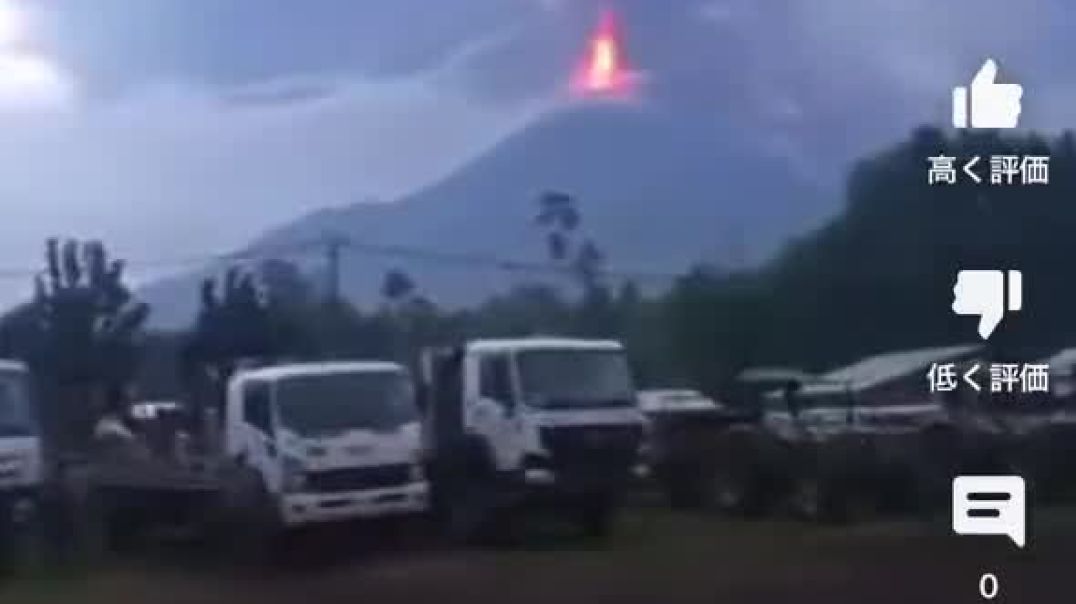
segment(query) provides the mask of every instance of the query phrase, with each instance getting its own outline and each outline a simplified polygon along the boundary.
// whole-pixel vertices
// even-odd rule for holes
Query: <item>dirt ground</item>
[[[24,577],[0,589],[0,602],[110,604],[150,602],[164,604],[315,603],[394,602],[476,602],[564,604],[579,602],[666,602],[918,604],[981,602],[977,585],[983,572],[996,573],[1002,590],[995,602],[1034,604],[1071,602],[1076,548],[1076,513],[1052,512],[1033,519],[1028,549],[1020,550],[1002,538],[954,537],[942,521],[935,525],[911,521],[881,521],[844,528],[808,526],[789,521],[747,522],[645,509],[627,514],[614,537],[604,544],[588,544],[568,535],[545,535],[525,550],[457,550],[418,535],[412,526],[401,524],[371,532],[371,527],[342,527],[302,538],[290,555],[293,564],[252,574],[220,569],[205,552],[138,552],[103,564],[95,570],[59,575]]]

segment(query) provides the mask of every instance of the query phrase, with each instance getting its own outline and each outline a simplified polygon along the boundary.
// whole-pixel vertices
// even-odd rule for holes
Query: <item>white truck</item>
[[[20,528],[25,526],[35,507],[43,481],[43,468],[41,446],[32,404],[29,373],[25,365],[17,361],[0,360],[0,555],[8,550]]]
[[[297,363],[239,371],[228,383],[222,421],[211,422],[200,451],[183,451],[166,457],[142,447],[118,447],[122,452],[97,455],[86,469],[84,485],[110,536],[122,537],[147,524],[178,523],[211,530],[218,535],[275,536],[302,525],[356,518],[424,512],[427,508],[427,484],[421,463],[419,418],[409,371],[392,362],[355,362]]]
[[[434,508],[453,537],[466,541],[486,541],[510,534],[515,513],[524,508],[539,507],[560,512],[578,523],[588,535],[603,536],[639,461],[644,424],[624,349],[617,341],[541,338],[474,340],[453,348],[424,351],[420,373],[424,405],[424,435]]]

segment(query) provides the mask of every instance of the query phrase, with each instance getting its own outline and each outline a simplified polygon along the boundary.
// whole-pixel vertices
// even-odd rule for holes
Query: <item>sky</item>
[[[644,77],[643,101],[735,124],[757,138],[761,146],[825,180],[838,182],[849,160],[893,142],[918,123],[947,121],[951,86],[966,83],[986,56],[998,59],[1002,78],[1025,85],[1024,125],[1054,131],[1076,122],[1076,67],[1065,63],[1076,45],[1066,33],[1076,27],[1076,9],[1065,0],[857,0],[288,0],[0,0],[0,210],[0,305],[14,300],[29,288],[20,272],[40,265],[43,239],[55,235],[101,238],[146,278],[181,259],[235,249],[265,230],[322,207],[366,201],[388,202],[441,177],[543,114],[573,102],[566,96],[567,81],[601,9],[614,10],[622,25],[628,58]]]

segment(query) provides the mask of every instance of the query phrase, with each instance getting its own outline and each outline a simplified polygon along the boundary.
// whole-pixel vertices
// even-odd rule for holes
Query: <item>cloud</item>
[[[421,186],[447,172],[531,119],[543,106],[540,100],[497,106],[478,103],[450,84],[445,72],[429,72],[422,77],[373,80],[351,76],[283,80],[227,89],[177,81],[157,82],[113,100],[86,100],[67,112],[0,112],[0,126],[6,141],[0,148],[0,210],[8,217],[0,234],[0,266],[38,266],[43,239],[54,234],[102,238],[137,268],[139,261],[185,257],[234,249],[264,231],[314,209],[376,197],[391,198]],[[0,281],[0,303],[26,291],[22,281]]]
[[[0,112],[65,108],[75,100],[75,85],[73,79],[56,64],[44,55],[27,46],[33,26],[32,13],[8,0],[0,0]]]
[[[693,15],[708,33],[682,34],[648,42],[661,44],[663,65],[654,68],[662,82],[658,92],[666,102],[725,116],[761,140],[777,140],[786,155],[797,156],[834,180],[842,178],[848,162],[904,136],[911,128],[923,123],[945,124],[949,118],[950,88],[969,79],[986,57],[995,57],[1002,66],[1002,78],[1025,84],[1025,125],[1051,131],[1073,124],[1065,119],[1064,103],[1076,75],[1059,65],[1059,57],[1069,56],[1076,47],[1065,32],[1076,24],[1076,16],[1063,0],[1030,0],[1018,7],[1001,0],[905,0],[850,2],[839,0],[753,2],[749,0],[722,0],[694,3]],[[676,68],[676,56],[706,57]]]
[[[390,2],[357,2],[353,0],[320,0],[312,4],[287,0],[229,0],[225,2],[191,2],[180,0],[93,0],[89,2],[40,3],[48,7],[38,9],[37,46],[84,76],[94,91],[109,95],[143,81],[168,77],[231,85],[315,74],[354,73],[370,78],[410,76],[429,70],[476,38],[545,11],[537,0],[464,0],[443,3],[426,0],[394,0]]]
[[[61,109],[69,107],[75,100],[76,94],[73,80],[55,65],[42,57],[18,52],[5,52],[0,49],[0,112],[48,109]]]
[[[449,3],[409,0],[383,3],[325,0],[314,7],[285,0],[238,0],[206,3],[99,0],[36,8],[34,38],[0,54],[0,207],[9,217],[0,233],[0,266],[38,265],[42,238],[56,233],[102,237],[129,258],[170,258],[231,249],[264,230],[312,209],[373,197],[392,198],[437,178],[535,117],[564,86],[603,4],[621,11],[629,62],[651,75],[644,91],[649,100],[732,124],[775,154],[837,178],[845,161],[903,135],[915,123],[946,119],[948,89],[971,74],[986,54],[998,57],[1004,74],[1026,85],[1025,110],[1031,125],[1053,127],[1074,119],[1071,100],[1076,78],[1065,71],[1074,19],[1064,0],[1029,0],[1018,7],[1001,0],[800,1],[796,0],[465,0]]]

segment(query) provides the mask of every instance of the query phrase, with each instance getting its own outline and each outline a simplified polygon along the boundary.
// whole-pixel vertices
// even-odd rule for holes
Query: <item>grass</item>
[[[811,602],[969,602],[982,572],[997,572],[1008,601],[1037,603],[1063,602],[1076,538],[1076,512],[1056,511],[1035,515],[1030,548],[1021,552],[1003,539],[955,537],[944,524],[926,525],[912,521],[878,521],[850,527],[817,527],[789,521],[736,521],[656,510],[634,510],[624,516],[615,536],[605,544],[581,541],[556,531],[542,534],[529,547],[504,550],[461,550],[409,537],[382,535],[375,539],[367,532],[330,531],[328,541],[311,540],[297,556],[309,551],[324,554],[328,542],[370,542],[360,553],[343,546],[328,563],[312,565],[301,572],[279,569],[251,576],[221,571],[213,565],[175,565],[164,559],[128,559],[109,561],[90,573],[26,577],[0,594],[0,600],[30,604],[77,601],[81,604],[244,602],[353,602],[358,598],[407,602],[498,602],[558,604],[601,601],[638,602]]]

